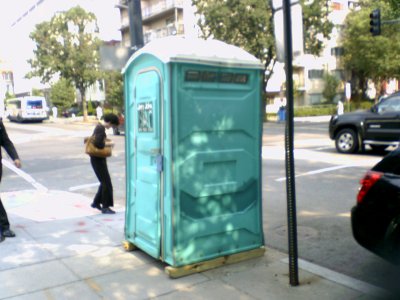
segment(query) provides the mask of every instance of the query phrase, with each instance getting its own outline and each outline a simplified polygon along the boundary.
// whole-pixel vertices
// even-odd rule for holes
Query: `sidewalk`
[[[3,193],[2,196],[17,237],[7,239],[0,244],[0,299],[19,299],[23,300],[50,299],[219,299],[341,299],[376,299],[381,290],[369,285],[300,260],[300,285],[296,287],[289,287],[287,255],[267,247],[264,257],[250,260],[177,279],[170,279],[164,272],[165,265],[149,256],[141,251],[125,252],[122,246],[124,222],[124,207],[116,207],[117,215],[103,215],[89,207],[91,200],[79,194],[57,191],[37,191],[31,190],[24,193]]]
[[[70,124],[87,125],[91,125],[96,124],[99,122],[95,116],[88,116],[88,118],[87,122],[84,122],[82,116],[78,116],[76,117],[71,117],[67,118],[63,117],[59,117],[55,119],[52,117],[48,118],[50,119],[45,122],[51,123],[64,124]]]
[[[318,116],[300,117],[295,117],[294,120],[296,122],[307,122],[314,123],[329,122],[331,117],[331,115],[327,116]]]
[[[294,117],[294,122],[305,123],[327,123],[330,121],[331,115],[327,115],[325,116],[316,116],[298,117]],[[272,123],[276,122],[281,123],[285,123],[285,121],[278,121],[278,119],[276,118],[271,118],[271,117],[265,122]]]

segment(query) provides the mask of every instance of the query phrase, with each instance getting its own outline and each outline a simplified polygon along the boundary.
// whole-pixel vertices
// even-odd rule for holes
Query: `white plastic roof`
[[[153,55],[160,59],[163,63],[174,62],[188,62],[202,64],[220,65],[227,66],[232,66],[245,68],[262,69],[264,68],[260,61],[255,57],[239,47],[233,46],[221,41],[209,39],[209,40],[187,38],[176,36],[171,36],[163,38],[157,39],[147,44],[141,49],[134,53],[128,61],[123,71],[123,73],[133,60],[140,55],[145,53]]]

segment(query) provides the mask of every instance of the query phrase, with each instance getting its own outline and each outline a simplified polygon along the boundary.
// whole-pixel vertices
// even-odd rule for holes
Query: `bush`
[[[316,116],[332,115],[337,112],[337,104],[329,104],[327,105],[322,105],[302,106],[294,107],[294,117]],[[349,107],[348,102],[344,103],[344,109],[345,113],[350,111],[363,110],[368,110],[375,104],[371,101],[362,101],[358,102],[351,102]],[[276,120],[278,115],[270,113],[264,115],[264,120],[269,121]]]
[[[374,102],[372,101],[361,101],[359,102],[350,102],[350,111],[361,110],[366,110],[371,108],[374,104]]]
[[[336,105],[315,105],[313,106],[307,106],[295,107],[294,110],[294,115],[295,117],[314,116],[331,115],[335,113],[336,111]]]

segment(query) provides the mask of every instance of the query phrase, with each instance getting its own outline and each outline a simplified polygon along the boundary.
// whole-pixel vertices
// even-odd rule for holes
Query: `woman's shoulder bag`
[[[95,137],[93,136],[89,136],[91,137],[87,137],[84,139],[85,147],[85,153],[89,155],[90,156],[103,158],[110,157],[112,154],[112,147],[110,146],[105,146],[105,147],[101,149],[96,147],[93,142],[94,142]]]

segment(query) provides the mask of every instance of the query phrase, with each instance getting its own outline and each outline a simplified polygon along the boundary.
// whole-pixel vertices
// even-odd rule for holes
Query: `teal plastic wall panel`
[[[259,70],[252,70],[172,63],[172,132],[174,211],[174,265],[183,265],[216,257],[235,253],[263,246],[263,237],[261,215],[261,120],[260,77]],[[245,82],[241,81],[235,83],[233,79],[224,80],[230,75],[237,74],[246,78]]]

